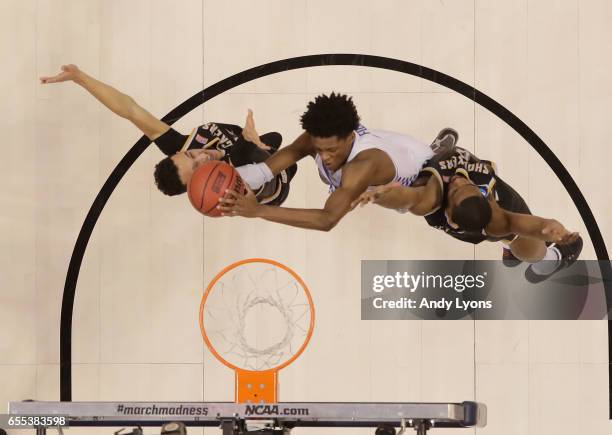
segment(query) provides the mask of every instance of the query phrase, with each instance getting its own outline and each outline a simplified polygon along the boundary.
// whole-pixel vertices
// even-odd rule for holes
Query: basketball
[[[220,217],[222,213],[218,209],[219,199],[224,196],[226,190],[229,189],[239,192],[245,192],[245,185],[235,168],[228,164],[220,161],[209,161],[197,168],[194,172],[189,182],[187,189],[189,199],[194,208],[203,214],[210,217]]]

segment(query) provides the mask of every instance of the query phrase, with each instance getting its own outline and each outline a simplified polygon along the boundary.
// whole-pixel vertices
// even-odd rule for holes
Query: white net
[[[212,347],[227,363],[244,370],[260,371],[276,368],[295,356],[307,339],[313,314],[305,291],[293,275],[278,266],[261,262],[243,263],[227,272],[210,289],[203,311],[203,327]]]

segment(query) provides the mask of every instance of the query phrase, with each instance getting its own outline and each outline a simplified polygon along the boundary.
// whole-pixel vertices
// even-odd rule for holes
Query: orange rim
[[[236,366],[224,359],[215,349],[208,337],[205,330],[203,317],[205,304],[212,289],[219,279],[229,271],[238,267],[244,264],[253,263],[265,263],[279,267],[287,272],[298,281],[306,295],[310,308],[311,317],[306,337],[302,345],[294,355],[286,361],[279,365],[269,369],[258,371],[263,373],[277,371],[292,363],[304,350],[308,344],[312,335],[314,327],[315,311],[314,306],[310,292],[305,283],[298,274],[288,267],[274,260],[262,258],[251,258],[238,261],[227,266],[218,273],[209,283],[203,295],[200,306],[199,315],[199,325],[202,336],[208,348],[219,361],[230,368],[240,372],[247,372],[249,371]]]

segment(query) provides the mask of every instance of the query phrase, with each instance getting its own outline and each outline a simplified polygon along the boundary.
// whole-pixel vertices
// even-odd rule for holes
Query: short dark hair
[[[358,128],[360,119],[351,97],[345,95],[332,92],[329,96],[322,94],[316,97],[314,101],[309,102],[306,110],[301,117],[301,124],[304,130],[312,136],[325,138],[336,136],[340,138],[345,138],[353,131]]]
[[[486,198],[479,194],[479,195],[466,198],[454,208],[451,218],[461,229],[468,231],[482,231],[490,222],[492,214],[491,207]]]
[[[155,182],[159,190],[165,194],[171,196],[181,194],[186,192],[186,186],[180,179],[177,166],[170,157],[166,157],[157,164],[154,171],[154,176]]]

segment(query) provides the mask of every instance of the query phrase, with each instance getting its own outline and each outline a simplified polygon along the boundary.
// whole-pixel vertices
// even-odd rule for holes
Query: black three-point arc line
[[[285,71],[318,66],[339,65],[380,68],[412,75],[437,83],[463,95],[487,109],[506,123],[525,139],[543,158],[565,187],[578,210],[587,229],[598,259],[602,268],[610,268],[608,253],[597,223],[583,195],[569,173],[548,146],[522,121],[505,107],[471,86],[441,72],[412,63],[391,58],[358,54],[321,54],[286,59],[269,63],[246,70],[218,82],[191,97],[167,114],[163,119],[167,124],[172,124],[191,111],[212,98],[228,90],[258,78]],[[90,237],[97,221],[105,205],[116,186],[135,161],[152,142],[144,135],[128,152],[114,169],[96,197],[84,221],[73,250],[66,277],[61,310],[60,341],[60,401],[71,401],[72,394],[71,363],[71,350],[72,318],[75,294],[80,267]],[[612,286],[608,281],[604,281],[607,309],[609,313],[612,302]],[[612,358],[612,324],[608,319],[608,363]],[[609,392],[612,399],[612,367],[609,363]],[[602,271],[603,276],[610,276],[610,270]],[[612,400],[609,400],[610,414],[612,419]]]

